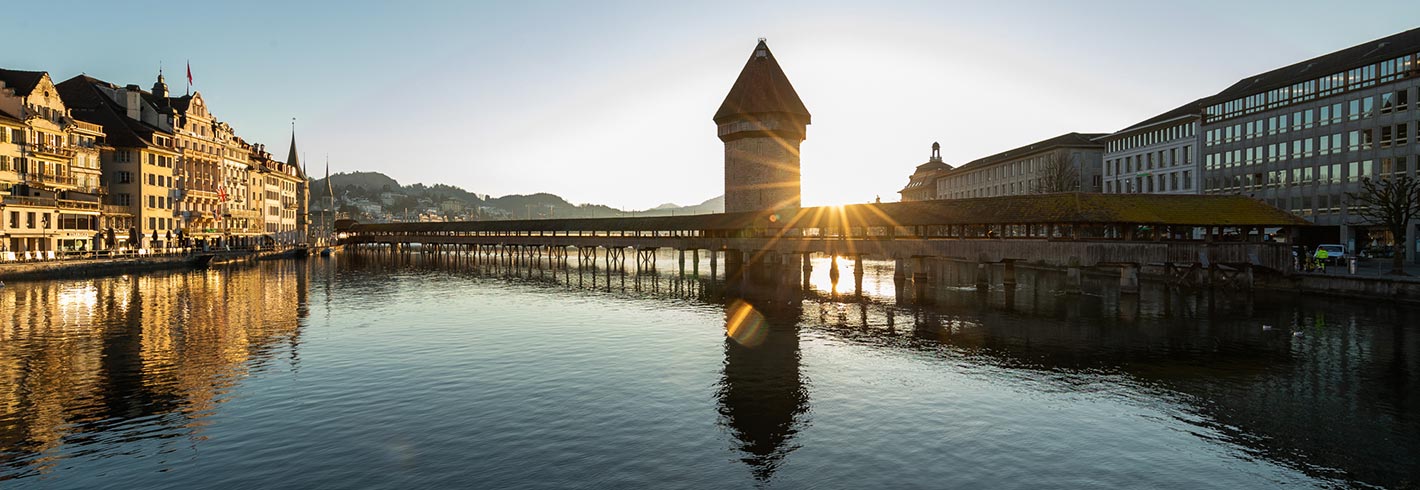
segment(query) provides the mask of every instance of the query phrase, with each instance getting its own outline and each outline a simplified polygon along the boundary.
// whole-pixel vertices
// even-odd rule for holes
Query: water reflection
[[[566,362],[567,352],[544,346],[595,340],[589,329],[549,330],[557,341],[499,333],[492,318],[464,326],[454,321],[406,338],[372,326],[357,335],[388,339],[389,345],[347,338],[346,324],[309,338],[331,337],[369,348],[358,353],[389,356],[382,371],[357,370],[368,359],[337,348],[325,353],[324,395],[311,401],[346,400],[344,418],[369,421],[304,435],[340,454],[317,464],[366,456],[331,434],[396,427],[444,441],[406,464],[441,463],[434,476],[458,475],[475,458],[491,461],[509,454],[539,454],[574,440],[638,442],[644,434],[606,413],[577,428],[557,423],[586,416],[571,400],[600,400],[612,393],[651,393],[654,407],[694,406],[659,418],[660,427],[723,456],[726,442],[734,475],[764,483],[816,483],[803,473],[855,462],[826,456],[828,444],[850,447],[869,436],[824,437],[843,426],[845,413],[887,417],[925,391],[949,391],[963,402],[984,405],[955,412],[980,418],[1013,389],[1063,405],[1101,397],[1109,408],[1144,406],[1170,420],[1149,422],[1221,449],[1228,461],[1275,463],[1346,486],[1413,487],[1420,450],[1420,336],[1415,309],[1290,297],[1243,298],[1147,285],[1137,298],[1121,300],[1107,289],[1116,278],[1097,278],[1096,296],[1052,293],[1058,277],[1018,270],[1019,288],[976,292],[969,268],[929,291],[931,301],[897,304],[890,263],[866,262],[861,289],[849,281],[817,287],[827,268],[817,265],[806,292],[793,274],[749,274],[769,284],[743,284],[727,299],[724,276],[680,274],[671,255],[663,255],[659,274],[553,267],[532,269],[449,254],[344,255],[336,261],[280,262],[224,270],[49,283],[11,284],[0,295],[0,421],[0,479],[44,473],[79,455],[194,451],[213,430],[207,428],[243,378],[269,369],[296,369],[308,299],[308,267],[323,273],[324,309],[367,309],[402,330],[413,297],[484,293],[473,301],[544,299],[543,305],[599,308],[604,304],[685,310],[711,318],[697,326],[713,330],[723,318],[724,337],[698,336],[690,325],[649,348],[608,353],[670,357],[661,348],[677,348],[678,376],[654,376],[631,368],[602,372],[609,385],[576,383],[590,366],[617,365],[590,351],[586,361]],[[939,376],[953,381],[918,391],[884,381],[860,392],[818,362],[835,355],[867,365],[909,366],[926,372],[911,382],[932,384]],[[1099,429],[1085,421],[1053,418],[1047,409],[1043,419],[1011,421],[1030,446],[1070,445],[1078,440],[1047,441],[1036,423]],[[510,372],[484,363],[453,366],[470,356],[494,354],[532,379],[483,380],[465,371]],[[577,372],[541,371],[522,354],[543,347]],[[369,417],[366,401],[385,395],[385,407],[410,408],[410,419]],[[1149,459],[1116,474],[1188,472]],[[535,410],[477,410],[485,398],[535,404]],[[627,449],[613,463],[657,465],[657,455]],[[694,480],[699,486],[723,486],[725,475],[705,468],[676,467],[676,474],[700,472],[722,480]],[[921,430],[956,431],[980,420],[936,420]],[[324,405],[293,421],[318,427],[332,412]],[[374,374],[411,391],[367,389],[365,375]],[[594,468],[609,467],[593,455],[563,450],[561,464],[592,459]],[[921,454],[906,450],[868,457],[911,460]],[[512,312],[508,332],[519,332],[526,312]],[[836,383],[834,392],[815,391],[809,378]],[[875,405],[858,396],[883,393],[897,397]],[[943,469],[980,475],[1000,468]],[[939,481],[904,477],[905,482],[933,487]],[[613,337],[639,330],[621,322]],[[496,438],[469,427],[498,427]],[[435,310],[421,318],[437,323],[445,319]],[[273,441],[282,450],[301,442]],[[322,369],[302,373],[309,382]]]
[[[716,393],[722,422],[730,431],[737,442],[734,446],[742,455],[739,459],[749,466],[754,477],[761,481],[768,481],[790,452],[798,448],[793,437],[808,426],[808,388],[800,373],[800,353],[798,327],[801,311],[795,307],[772,301],[732,300],[726,307],[726,321],[725,358],[722,378]]]
[[[723,375],[715,393],[722,422],[733,438],[733,448],[757,480],[769,482],[799,446],[796,437],[810,428],[810,387],[801,372],[800,330],[810,327],[843,340],[880,348],[919,351],[972,366],[995,366],[1039,382],[1038,389],[1085,393],[1106,392],[1149,405],[1165,405],[1176,419],[1196,427],[1196,436],[1240,449],[1249,457],[1278,462],[1305,473],[1350,485],[1408,486],[1417,481],[1413,455],[1420,454],[1420,334],[1414,333],[1415,309],[1279,296],[1229,295],[1146,283],[1138,296],[1114,295],[1117,277],[1086,277],[1086,287],[1093,295],[1060,295],[1062,274],[1020,268],[1018,288],[976,290],[971,265],[947,266],[944,282],[925,289],[929,300],[898,304],[889,262],[867,262],[862,290],[832,283],[829,258],[817,258],[807,291],[794,281],[724,285],[724,277],[688,277],[677,273],[641,274],[567,268],[544,271],[412,254],[399,259],[408,266],[500,276],[557,286],[631,294],[647,298],[687,298],[723,304],[726,327]],[[675,271],[670,256],[662,256],[662,270]],[[747,275],[759,279],[780,277],[772,271]],[[818,314],[803,316],[806,307]]]
[[[182,450],[201,440],[207,420],[241,378],[295,352],[299,339],[299,319],[305,317],[306,269],[290,262],[196,272],[128,276],[72,281],[13,283],[0,290],[0,309],[8,319],[0,330],[0,480],[44,473],[64,458],[110,451],[118,441],[161,440],[162,451]]]

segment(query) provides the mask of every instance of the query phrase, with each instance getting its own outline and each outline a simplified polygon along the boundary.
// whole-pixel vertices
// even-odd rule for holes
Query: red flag
[[[190,86],[193,82],[193,77],[191,72],[190,63],[189,61],[187,64],[187,75],[188,83]]]

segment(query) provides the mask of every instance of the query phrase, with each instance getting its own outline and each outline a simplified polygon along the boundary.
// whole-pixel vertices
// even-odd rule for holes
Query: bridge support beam
[[[907,260],[903,259],[894,259],[894,268],[893,279],[895,295],[895,300],[899,303],[904,303],[907,296],[906,285],[906,278],[908,273],[907,269],[908,265]]]
[[[656,274],[656,252],[657,248],[651,247],[649,248],[640,248],[636,249],[637,258],[636,271],[639,274],[645,272],[653,275]]]
[[[914,302],[921,304],[929,304],[931,301],[931,272],[929,269],[929,258],[924,256],[918,256],[913,258],[915,263],[912,269],[912,277],[914,298]]]
[[[1121,294],[1130,295],[1137,295],[1139,292],[1139,280],[1138,276],[1139,266],[1136,264],[1126,264],[1120,267],[1120,290]]]
[[[863,256],[859,254],[854,256],[854,270],[853,274],[854,278],[854,283],[855,295],[861,298],[862,294],[864,270],[863,263]]]
[[[710,280],[713,282],[717,280],[717,270],[719,251],[711,249],[709,253]]]
[[[1009,291],[1014,290],[1017,286],[1017,282],[1016,273],[1013,260],[1005,260],[1003,263],[1003,287]]]
[[[811,261],[811,253],[803,253],[801,256],[802,280],[802,289],[808,291],[811,286],[810,282],[811,274],[813,269]]]
[[[989,289],[990,273],[990,263],[985,261],[978,261],[975,274],[975,286],[978,291],[985,291]]]

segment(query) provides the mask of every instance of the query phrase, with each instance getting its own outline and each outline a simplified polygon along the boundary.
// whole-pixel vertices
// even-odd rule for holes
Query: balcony
[[[67,210],[86,211],[93,211],[98,212],[101,208],[101,204],[98,202],[84,201],[79,201],[60,199],[57,203],[58,208]]]
[[[81,130],[97,134],[103,134],[103,129],[100,125],[78,120],[70,120],[70,126],[75,129]]]
[[[101,210],[102,214],[110,216],[128,216],[132,214],[129,206],[107,204],[103,204]]]
[[[29,172],[19,174],[20,180],[26,183],[33,184],[44,184],[54,186],[76,186],[76,182],[73,176],[64,176],[42,173]]]
[[[29,152],[40,154],[44,154],[56,156],[63,158],[72,158],[75,152],[71,149],[64,146],[55,145],[43,143],[30,143],[25,145]]]
[[[5,195],[0,197],[0,202],[6,205],[53,208],[56,204],[56,200],[52,198],[24,196]]]

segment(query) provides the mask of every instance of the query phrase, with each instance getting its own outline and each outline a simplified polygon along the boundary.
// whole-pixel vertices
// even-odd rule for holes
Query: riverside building
[[[1351,211],[1346,193],[1358,191],[1362,179],[1408,175],[1414,178],[1420,129],[1420,111],[1416,108],[1420,79],[1416,56],[1420,54],[1420,29],[1414,29],[1246,78],[1207,99],[1200,126],[1204,171],[1204,192],[1212,194],[1241,194],[1255,197],[1319,225],[1302,236],[1306,243],[1342,243],[1353,253],[1366,246],[1404,240],[1409,258],[1415,260],[1418,223],[1411,222],[1405,237],[1390,237],[1383,229],[1359,222]]]
[[[921,201],[938,199],[937,192],[937,179],[953,168],[951,165],[944,163],[940,154],[940,143],[934,142],[932,146],[932,154],[928,161],[916,167],[913,174],[909,178],[909,183],[899,192],[901,201]]]
[[[0,249],[4,259],[52,257],[57,251],[88,249],[99,227],[102,191],[97,180],[97,153],[106,137],[101,127],[74,119],[47,72],[0,69]]]
[[[1199,147],[1198,130],[1202,112],[1201,101],[1195,101],[1098,139],[1105,147],[1102,173],[1103,193],[1116,193],[1201,194],[1198,151]]]
[[[101,127],[107,136],[107,145],[102,148],[100,159],[106,189],[105,202],[112,209],[113,219],[105,219],[105,233],[111,227],[115,240],[114,247],[138,248],[160,246],[179,229],[174,214],[176,206],[175,175],[178,154],[170,120],[137,85],[121,86],[81,74],[61,83],[57,87],[70,106],[76,118]],[[156,244],[153,235],[160,236]]]
[[[1102,185],[1101,169],[1104,145],[1094,140],[1105,134],[1073,132],[979,159],[946,171],[936,179],[936,199],[949,199],[1018,195],[1053,191],[1100,192]],[[1070,184],[1057,189],[1048,182],[1053,169],[1059,166],[1069,166],[1076,177]]]

